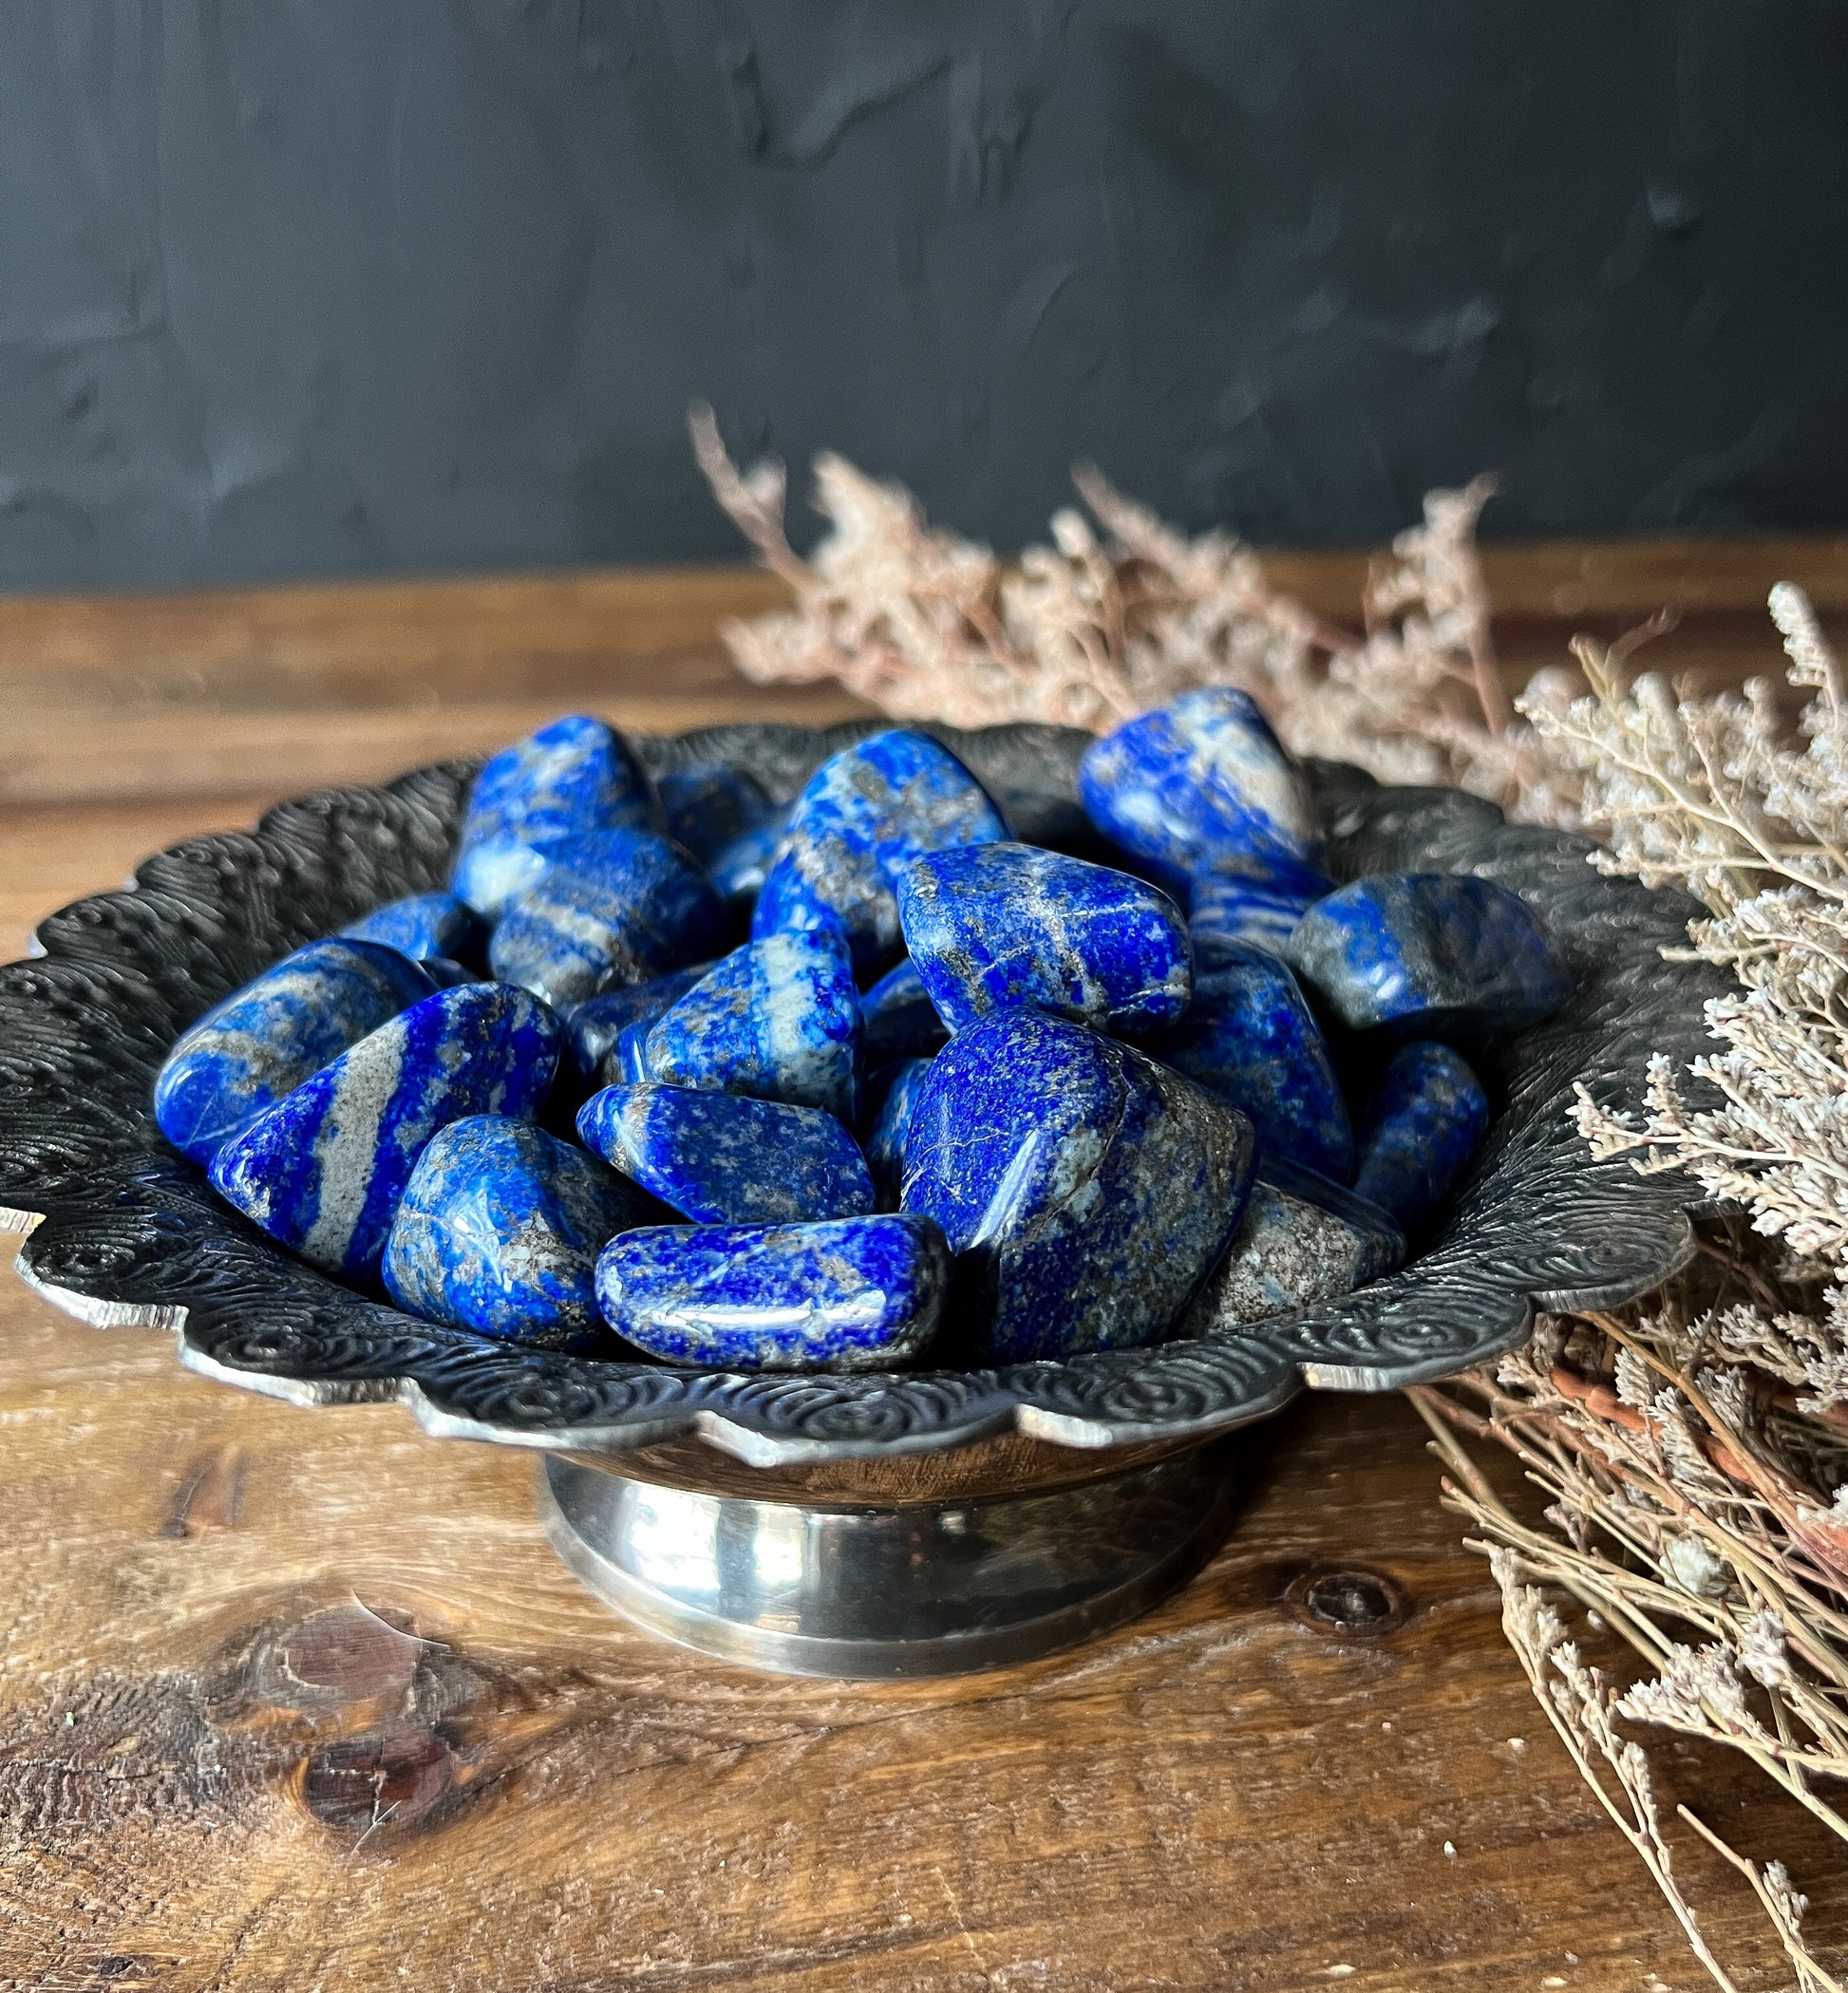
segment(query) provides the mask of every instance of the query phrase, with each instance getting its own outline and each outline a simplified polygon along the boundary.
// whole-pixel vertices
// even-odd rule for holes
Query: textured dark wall
[[[1224,519],[1267,541],[1373,540],[1407,519],[1425,485],[1496,468],[1505,487],[1489,523],[1499,534],[1840,524],[1848,519],[1848,17],[1839,4],[1438,0],[12,0],[0,10],[0,586],[729,555],[737,545],[690,467],[682,419],[689,396],[709,397],[735,449],[774,448],[799,464],[824,443],[916,485],[937,516],[1007,546],[1039,534],[1077,454],[1191,525]]]

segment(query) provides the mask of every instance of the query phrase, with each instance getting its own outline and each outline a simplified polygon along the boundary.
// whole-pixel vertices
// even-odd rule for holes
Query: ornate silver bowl
[[[1591,1159],[1566,1115],[1575,1081],[1607,1102],[1636,1098],[1650,1051],[1684,1062],[1702,1047],[1701,1001],[1722,986],[1718,972],[1661,958],[1697,910],[1689,899],[1598,875],[1580,837],[1507,825],[1494,806],[1454,791],[1386,787],[1341,764],[1311,765],[1337,877],[1397,870],[1473,872],[1515,888],[1539,912],[1576,985],[1565,1010],[1492,1048],[1479,1063],[1498,1111],[1487,1145],[1425,1249],[1404,1269],[1336,1303],[1218,1339],[988,1370],[823,1377],[677,1370],[522,1349],[426,1325],[338,1285],[291,1256],[211,1194],[198,1169],[165,1147],[148,1112],[152,1079],[174,1037],[203,1009],[285,952],[389,899],[443,884],[474,763],[420,770],[380,789],[332,790],[275,808],[252,833],[202,836],[146,860],[130,889],[76,902],[39,927],[37,957],[0,968],[0,1224],[29,1232],[17,1267],[36,1291],[86,1323],[173,1330],[183,1365],[305,1406],[399,1399],[430,1433],[541,1450],[541,1504],[559,1554],[606,1600],[654,1629],[728,1659],[845,1677],[952,1672],[1047,1652],[1129,1617],[1200,1565],[1230,1524],[1245,1441],[1226,1437],[1309,1389],[1382,1390],[1440,1378],[1522,1343],[1536,1308],[1615,1304],[1657,1286],[1691,1254],[1691,1184]],[[939,732],[1004,801],[1026,837],[1081,837],[1072,771],[1088,736],[1047,726]],[[638,744],[656,769],[731,761],[786,798],[827,755],[871,729],[737,725]]]

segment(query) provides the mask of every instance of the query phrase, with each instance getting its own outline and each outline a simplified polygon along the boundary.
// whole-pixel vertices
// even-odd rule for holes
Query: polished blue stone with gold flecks
[[[656,784],[669,836],[688,851],[704,867],[726,845],[783,814],[754,777],[726,763],[703,763],[661,774]]]
[[[706,961],[647,981],[613,989],[573,1006],[566,1016],[567,1042],[575,1069],[587,1077],[594,1075],[613,1051],[624,1029],[634,1024],[646,1028],[707,974],[715,964]]]
[[[1400,1047],[1386,1064],[1361,1119],[1356,1192],[1387,1210],[1409,1233],[1423,1229],[1445,1200],[1480,1146],[1491,1119],[1486,1095],[1473,1069],[1457,1051],[1442,1044],[1417,1042]]]
[[[483,924],[469,907],[447,892],[407,896],[379,908],[342,931],[343,936],[377,942],[396,949],[416,960],[443,958],[465,963],[477,959],[484,934]]]

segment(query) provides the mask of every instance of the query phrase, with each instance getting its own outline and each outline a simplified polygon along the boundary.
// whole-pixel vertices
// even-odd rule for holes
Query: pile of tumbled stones
[[[594,718],[564,718],[486,762],[463,818],[450,891],[402,900],[290,955],[201,1017],[174,1045],[154,1092],[158,1124],[232,1206],[314,1268],[449,1328],[614,1358],[747,1369],[842,1370],[1052,1359],[1187,1336],[1230,1336],[1385,1275],[1429,1225],[1485,1136],[1489,1103],[1459,1049],[1543,1019],[1567,993],[1543,929],[1517,894],[1477,876],[1393,874],[1333,887],[1306,780],[1245,694],[1213,688],[1131,721],[1085,752],[1078,776],[1093,859],[1017,841],[998,805],[952,753],[921,732],[887,730],[834,755],[784,806],[728,765],[650,778],[621,737]]]

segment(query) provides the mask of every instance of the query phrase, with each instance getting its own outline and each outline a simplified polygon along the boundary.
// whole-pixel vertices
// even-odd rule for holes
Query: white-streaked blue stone
[[[752,776],[725,763],[706,763],[661,774],[656,784],[669,835],[706,867],[728,844],[777,817],[778,808]]]
[[[578,1111],[576,1132],[588,1147],[681,1214],[698,1223],[777,1224],[862,1215],[875,1210],[875,1188],[859,1145],[833,1116],[820,1110],[740,1095],[642,1082],[610,1086],[597,1093]]]
[[[1355,1191],[1390,1213],[1408,1234],[1423,1230],[1448,1196],[1481,1145],[1491,1119],[1487,1098],[1473,1069],[1456,1050],[1438,1043],[1419,1042],[1402,1046],[1387,1062],[1362,1118]]]
[[[468,1116],[492,1113],[531,1119],[540,1111],[557,1067],[562,1036],[553,1012],[527,992],[502,985],[476,983],[429,995],[368,1035],[308,1079],[218,1150],[209,1174],[215,1189],[260,1228],[327,1272],[363,1283],[374,1282],[397,1206],[424,1147],[439,1128]]]
[[[515,895],[536,882],[544,871],[552,847],[569,837],[612,830],[661,831],[666,821],[650,778],[621,737],[606,724],[588,715],[563,717],[489,759],[476,780],[462,824],[452,884],[456,894],[487,918],[496,918]]]
[[[395,949],[373,942],[330,937],[297,949],[211,1008],[179,1037],[157,1077],[153,1103],[157,1124],[174,1146],[203,1165],[233,1135],[359,1040],[440,987],[424,968]]]
[[[1354,1031],[1377,1030],[1389,1038],[1498,1035],[1520,1029],[1546,1017],[1565,1000],[1570,988],[1542,926],[1521,897],[1496,882],[1465,874],[1399,874],[1362,877],[1319,900],[1293,931],[1286,950],[1290,963],[1341,1024]]]
[[[374,941],[396,949],[415,960],[444,958],[461,964],[479,960],[484,927],[473,910],[450,893],[433,893],[405,897],[381,907],[341,931],[345,937]]]
[[[735,911],[752,909],[782,850],[790,806],[782,806],[764,822],[729,840],[711,855],[707,874],[716,893]]]
[[[980,1361],[1016,1362],[1144,1345],[1165,1336],[1224,1250],[1243,1211],[1255,1149],[1250,1123],[1227,1103],[1146,1055],[1064,1020],[1023,1009],[1002,1011],[956,1035],[933,1061],[914,1106],[904,1148],[903,1208],[935,1217],[957,1255],[957,1317],[975,1334]]]
[[[867,1082],[867,1131],[864,1138],[864,1154],[877,1192],[880,1209],[896,1209],[901,1196],[906,1141],[916,1100],[932,1062],[924,1057],[901,1060],[876,1072]]]
[[[709,960],[642,983],[610,990],[574,1006],[566,1019],[567,1041],[575,1068],[586,1077],[595,1075],[626,1028],[635,1023],[647,1028],[715,966]]]
[[[860,996],[864,1034],[865,1063],[869,1072],[896,1061],[929,1057],[946,1042],[950,1033],[925,988],[915,963],[907,956]]]
[[[1203,959],[1196,974],[1194,1005],[1177,1027],[1146,1039],[1148,1050],[1238,1108],[1253,1124],[1262,1147],[1344,1183],[1352,1175],[1355,1152],[1349,1116],[1329,1047],[1296,979],[1284,962],[1259,946],[1219,940]]]
[[[729,921],[705,878],[668,839],[644,833],[618,831],[585,835],[554,844],[545,874],[513,899],[492,935],[489,957],[496,978],[523,987],[562,1010],[611,988],[644,983],[696,961],[719,955],[729,937]]]
[[[384,1286],[398,1305],[425,1320],[503,1339],[567,1348],[608,1343],[594,1297],[594,1261],[605,1243],[623,1231],[662,1222],[659,1204],[594,1157],[527,1121],[500,1116],[471,1116],[440,1129],[424,1148],[397,1208],[381,1263]]]
[[[753,915],[753,936],[838,926],[851,949],[857,977],[871,980],[894,961],[901,948],[894,885],[898,872],[925,852],[1008,838],[1009,830],[998,809],[967,768],[946,748],[921,733],[895,729],[869,738],[833,757],[817,771],[792,806],[785,847],[764,884]]]
[[[858,993],[844,945],[834,931],[772,935],[734,950],[651,1026],[644,1047],[645,1077],[673,1085],[744,1094],[823,1109],[849,1127],[857,1125],[862,1070],[862,1030]]]
[[[1319,862],[1322,837],[1313,803],[1299,767],[1278,742],[1256,704],[1244,691],[1223,686],[1192,691],[1160,708],[1131,720],[1087,750],[1078,767],[1079,795],[1092,822],[1112,841],[1156,868],[1162,883],[1183,892],[1185,877],[1219,858],[1263,857],[1311,866]]]
[[[1306,867],[1272,868],[1255,860],[1205,868],[1192,875],[1189,893],[1189,923],[1198,963],[1204,965],[1221,941],[1254,945],[1280,953],[1299,920],[1316,901],[1333,889],[1333,882]]]
[[[921,855],[897,875],[896,893],[905,945],[934,1007],[953,1032],[1003,1008],[1030,1007],[1102,1030],[1139,1032],[1173,1023],[1185,1011],[1192,992],[1192,952],[1184,918],[1169,895],[1128,874],[1019,843],[1000,842]]]
[[[665,1363],[745,1370],[847,1372],[889,1368],[918,1356],[935,1331],[950,1277],[950,1258],[941,1232],[928,1218],[890,1213],[785,1226],[678,1226],[631,1232],[612,1240],[597,1263],[597,1295],[606,1319],[626,1340]]]
[[[651,1078],[647,1051],[649,1036],[656,1020],[635,1022],[624,1026],[618,1035],[615,1045],[606,1059],[603,1070],[610,1083],[642,1083]]]

